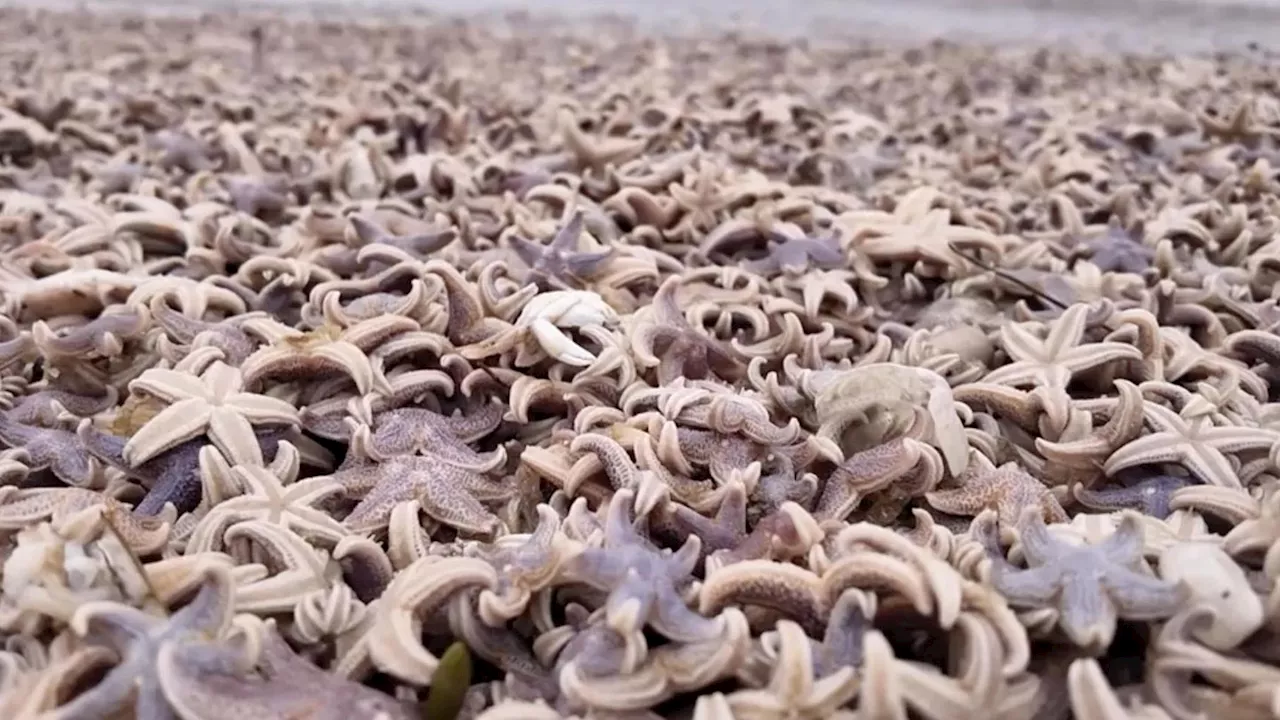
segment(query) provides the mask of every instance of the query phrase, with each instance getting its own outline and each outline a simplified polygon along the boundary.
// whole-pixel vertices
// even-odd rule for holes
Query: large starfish
[[[491,534],[501,526],[501,521],[481,503],[509,499],[515,490],[511,486],[486,479],[482,474],[449,463],[435,456],[393,456],[380,463],[355,464],[339,470],[331,476],[333,481],[344,487],[349,496],[362,498],[343,522],[348,531],[362,533],[386,527],[396,505],[416,499],[428,515],[445,524],[473,534]]]
[[[424,408],[409,407],[392,410],[379,414],[374,420],[374,431],[367,445],[368,456],[375,460],[384,460],[395,456],[425,453],[459,467],[476,470],[490,469],[501,462],[502,452],[480,454],[466,445],[489,434],[501,424],[505,410],[500,404],[491,403],[470,414],[446,416]]]
[[[617,490],[609,502],[605,524],[603,547],[586,547],[566,564],[569,575],[610,594],[605,606],[608,625],[623,635],[638,631],[648,624],[670,639],[682,642],[694,642],[716,637],[720,624],[689,609],[679,590],[690,581],[700,553],[701,543],[692,535],[676,553],[662,552],[636,531],[631,518],[634,495],[633,490]]]
[[[1087,303],[1077,303],[1069,308],[1052,324],[1048,333],[1042,340],[1020,323],[1007,323],[1000,331],[1001,345],[1015,362],[992,371],[983,378],[983,382],[1017,386],[1046,386],[1052,388],[1066,388],[1074,375],[1119,359],[1142,360],[1142,352],[1136,347],[1115,342],[1106,342],[1081,344],[1090,307]]]
[[[185,720],[233,720],[241,718],[308,718],[312,720],[353,720],[359,718],[379,718],[383,720],[408,720],[414,716],[404,704],[373,689],[322,670],[295,653],[272,626],[263,633],[261,650],[257,659],[257,672],[245,672],[243,653],[214,643],[191,644],[166,647],[161,652],[158,666],[160,683],[177,714]]]
[[[509,241],[514,252],[529,269],[528,280],[550,290],[568,290],[582,287],[584,281],[599,273],[613,256],[613,248],[598,252],[582,252],[578,250],[578,241],[583,229],[585,215],[580,211],[575,211],[549,244],[545,245],[517,236],[511,236]]]
[[[1239,477],[1225,454],[1249,450],[1260,451],[1270,449],[1280,438],[1280,433],[1270,429],[1237,425],[1216,427],[1210,415],[1188,416],[1154,403],[1145,403],[1145,418],[1147,423],[1156,429],[1154,433],[1134,439],[1110,455],[1103,467],[1108,476],[1139,465],[1177,462],[1202,482],[1237,489],[1242,487]]]
[[[121,661],[98,684],[58,709],[55,715],[59,720],[100,720],[131,709],[137,717],[158,720],[177,718],[164,697],[157,672],[158,658],[168,647],[215,640],[225,633],[231,625],[233,580],[229,569],[221,565],[208,565],[203,569],[204,582],[193,600],[169,618],[161,618],[117,602],[90,602],[78,609],[71,622],[72,629],[78,634],[99,638],[119,653]]]
[[[1143,528],[1136,514],[1126,513],[1109,539],[1095,545],[1066,543],[1049,532],[1038,509],[1030,508],[1024,511],[1018,527],[1022,548],[1030,567],[1022,571],[1008,564],[1000,553],[994,552],[991,583],[1013,606],[1029,608],[1055,607],[1059,613],[1059,626],[1073,643],[1094,651],[1105,649],[1113,638],[1118,617],[1135,620],[1155,620],[1171,617],[1188,599],[1187,588],[1155,578],[1138,570],[1144,551]],[[975,532],[990,549],[996,542],[989,514],[975,522]]]
[[[238,369],[218,361],[208,366],[198,377],[180,370],[150,369],[130,383],[130,388],[163,400],[169,405],[139,428],[124,446],[123,454],[126,461],[135,466],[204,433],[228,459],[238,463],[249,463],[259,452],[253,437],[253,425],[295,426],[298,422],[297,410],[289,403],[270,396],[244,391],[244,378]]]

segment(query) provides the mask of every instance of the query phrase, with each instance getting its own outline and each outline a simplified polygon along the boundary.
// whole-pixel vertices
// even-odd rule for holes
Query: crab
[[[531,334],[538,344],[548,355],[565,364],[581,367],[589,366],[597,357],[564,333],[563,329],[593,326],[612,326],[618,324],[619,316],[597,292],[570,290],[548,292],[537,295],[525,305],[515,323],[516,327]]]

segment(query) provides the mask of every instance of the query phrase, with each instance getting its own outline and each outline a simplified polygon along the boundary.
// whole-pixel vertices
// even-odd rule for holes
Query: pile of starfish
[[[1280,111],[1273,66],[1251,57],[1112,57],[943,43],[900,49],[732,34],[664,37],[609,18],[570,25],[429,18],[383,25],[237,17],[171,18],[0,10],[0,332],[0,717],[15,719],[643,720],[1263,719],[1280,715],[1280,363]]]

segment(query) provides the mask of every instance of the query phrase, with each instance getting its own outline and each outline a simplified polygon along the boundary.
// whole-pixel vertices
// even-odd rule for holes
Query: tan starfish
[[[1107,460],[1103,469],[1108,476],[1129,468],[1147,464],[1178,463],[1203,482],[1233,488],[1241,488],[1242,484],[1234,468],[1225,454],[1249,450],[1258,451],[1270,449],[1280,438],[1280,433],[1264,428],[1237,426],[1215,426],[1210,415],[1181,414],[1156,403],[1145,403],[1145,421],[1157,431],[1135,439],[1114,452]]]
[[[1071,306],[1051,325],[1048,334],[1042,339],[1033,334],[1023,323],[1009,323],[1000,329],[1001,345],[1015,362],[992,371],[983,378],[984,383],[1004,384],[1016,386],[1046,386],[1054,388],[1065,388],[1075,374],[1121,359],[1141,361],[1142,352],[1134,346],[1111,342],[1081,344],[1090,305],[1079,303]]]
[[[122,450],[124,459],[135,467],[184,442],[206,433],[217,448],[235,462],[249,463],[261,453],[253,429],[253,425],[297,425],[298,411],[289,403],[277,398],[244,391],[245,382],[240,370],[216,360],[197,377],[182,370],[150,369],[130,383],[131,390],[148,394],[167,402],[169,406],[154,416],[133,434]]]
[[[1019,468],[1016,464],[1010,463],[997,467],[981,453],[973,451],[970,467],[956,482],[958,487],[933,491],[926,494],[926,500],[934,507],[944,512],[974,517],[989,508],[995,509],[1002,528],[1014,527],[1024,509],[1034,507],[1040,511],[1041,516],[1052,522],[1066,522],[1069,518],[1054,494],[1039,481]]]

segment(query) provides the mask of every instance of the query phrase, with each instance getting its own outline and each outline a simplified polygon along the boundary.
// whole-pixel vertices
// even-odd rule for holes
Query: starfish
[[[19,530],[49,518],[56,528],[71,517],[91,508],[100,508],[101,516],[108,519],[125,544],[141,556],[147,556],[160,550],[168,540],[170,528],[176,514],[168,513],[166,517],[137,517],[118,501],[97,491],[74,487],[70,488],[32,488],[0,494],[4,504],[0,505],[0,530]]]
[[[375,419],[375,429],[367,445],[368,456],[375,460],[383,460],[393,457],[421,452],[462,468],[482,471],[490,469],[501,463],[506,454],[500,449],[486,455],[477,452],[466,445],[491,433],[502,423],[505,410],[499,403],[489,403],[471,414],[446,416],[424,408],[399,408],[379,414]]]
[[[739,690],[728,696],[728,705],[733,711],[733,717],[754,718],[761,720],[819,720],[832,717],[858,694],[860,679],[855,667],[840,666],[824,677],[817,677],[812,641],[799,625],[786,619],[777,623],[776,656],[767,687],[758,690],[750,689]]]
[[[583,287],[583,281],[598,275],[612,258],[615,253],[611,247],[599,252],[582,252],[578,250],[578,240],[583,230],[584,216],[581,211],[575,211],[564,225],[556,234],[548,246],[514,235],[509,240],[513,251],[529,269],[528,279],[544,290],[569,290]]]
[[[240,718],[308,718],[312,720],[345,720],[359,718],[379,718],[383,720],[409,720],[414,716],[406,706],[393,698],[363,685],[322,670],[294,652],[275,629],[274,623],[268,623],[257,660],[257,672],[244,672],[244,652],[214,643],[198,643],[168,646],[161,650],[157,665],[160,684],[177,714],[188,720],[234,720]]]
[[[1077,486],[1073,487],[1073,494],[1077,501],[1091,510],[1108,512],[1128,509],[1140,511],[1147,515],[1163,520],[1170,514],[1173,492],[1193,484],[1190,478],[1167,475],[1157,475],[1128,486],[1093,489]]]
[[[1072,544],[1059,539],[1048,530],[1038,509],[1025,509],[1018,526],[1022,548],[1030,567],[1024,571],[1013,567],[997,551],[991,573],[991,584],[1015,607],[1032,608],[1055,606],[1059,613],[1059,626],[1071,641],[1083,648],[1099,652],[1111,644],[1118,618],[1137,620],[1157,620],[1170,617],[1187,601],[1188,593],[1186,587],[1166,582],[1137,570],[1144,554],[1143,529],[1138,515],[1126,512],[1111,536],[1099,544]],[[988,514],[975,521],[975,533],[989,548],[993,548],[995,530]]]
[[[1005,384],[1020,387],[1033,385],[1054,388],[1066,388],[1074,375],[1116,360],[1126,359],[1138,361],[1142,359],[1141,351],[1136,347],[1115,342],[1081,344],[1090,307],[1082,302],[1071,306],[1052,324],[1046,337],[1042,340],[1032,333],[1021,323],[1007,323],[1000,331],[1001,345],[1015,362],[992,371],[983,378],[984,383]]]
[[[158,398],[170,404],[136,431],[125,445],[122,456],[131,465],[137,466],[182,443],[204,434],[233,463],[250,463],[260,452],[254,439],[253,425],[294,426],[298,424],[298,411],[289,403],[273,397],[244,391],[244,378],[238,369],[217,360],[196,377],[180,370],[150,369],[130,383],[130,389]]]
[[[698,331],[690,325],[680,308],[676,296],[681,280],[678,276],[672,276],[661,285],[652,300],[652,316],[637,326],[631,337],[633,351],[642,363],[649,367],[658,366],[658,383],[665,386],[678,377],[701,379],[716,376],[726,380],[736,379],[743,371],[741,363],[718,341]]]
[[[204,141],[193,137],[185,131],[164,129],[147,139],[147,144],[163,151],[157,162],[162,169],[176,168],[189,173],[194,173],[212,168],[214,163],[209,156],[212,149]]]
[[[501,521],[483,505],[482,501],[496,501],[509,499],[514,491],[510,486],[488,480],[481,474],[449,463],[431,455],[421,456],[396,456],[379,463],[356,464],[338,471],[330,477],[345,489],[348,496],[363,497],[343,522],[348,531],[361,533],[384,528],[397,504],[417,499],[427,514],[442,523],[472,534],[492,534],[501,527]]]
[[[1105,233],[1072,250],[1072,255],[1084,255],[1104,273],[1128,273],[1139,274],[1151,268],[1155,258],[1155,249],[1143,244],[1141,227],[1128,230],[1121,226],[1117,218],[1113,217]]]
[[[366,244],[386,244],[404,251],[415,257],[427,257],[446,247],[457,237],[456,231],[449,229],[439,231],[400,236],[394,235],[371,221],[359,215],[351,215],[350,220],[351,224],[360,240]]]
[[[258,520],[282,526],[313,542],[333,546],[348,534],[342,524],[316,506],[343,493],[343,487],[325,477],[297,480],[299,466],[297,452],[282,453],[289,444],[283,443],[276,454],[278,458],[284,455],[293,459],[289,466],[276,470],[263,467],[238,465],[232,468],[232,475],[245,494],[223,500],[209,509],[192,534],[190,546],[216,549],[228,527],[244,520]]]
[[[1126,469],[1142,465],[1172,462],[1180,464],[1202,482],[1236,489],[1243,488],[1239,477],[1224,453],[1269,450],[1280,438],[1280,433],[1269,429],[1240,426],[1215,427],[1210,415],[1187,417],[1161,405],[1146,402],[1145,409],[1146,422],[1155,428],[1156,432],[1135,439],[1114,452],[1103,465],[1104,472],[1109,476]]]
[[[366,394],[376,387],[385,394],[391,393],[386,378],[374,370],[367,353],[394,336],[419,329],[418,323],[410,318],[397,315],[386,315],[359,322],[343,329],[328,325],[306,333],[273,321],[253,320],[246,322],[253,331],[270,339],[272,344],[259,349],[247,358],[241,366],[245,385],[251,387],[270,378],[313,379],[336,374],[350,376],[360,394]]]
[[[191,512],[200,504],[202,493],[199,456],[201,448],[207,445],[201,437],[187,441],[135,467],[124,459],[125,439],[97,430],[87,418],[76,430],[81,446],[95,457],[148,486],[148,493],[136,507],[135,512],[141,515],[154,515],[162,511],[166,503],[172,503],[181,514]],[[259,464],[274,457],[283,433],[276,431],[257,431],[258,456],[254,464]]]
[[[869,494],[883,489],[912,472],[921,458],[922,444],[914,440],[900,438],[857,453],[846,459],[833,471],[826,481],[813,512],[817,519],[844,520],[856,509],[861,500]]]
[[[252,567],[254,574],[238,583],[235,589],[235,606],[240,611],[264,614],[293,612],[307,597],[316,592],[328,592],[335,584],[341,582],[342,567],[327,551],[314,546],[285,526],[260,520],[245,520],[228,527],[224,534],[225,541],[231,546],[247,543],[263,560]]]
[[[843,267],[847,262],[838,239],[835,235],[821,238],[788,238],[779,243],[772,244],[766,257],[760,259],[745,262],[743,267],[752,272],[765,275],[775,275],[782,272],[791,275],[800,275],[811,268],[824,269],[833,269]]]
[[[114,407],[118,399],[118,393],[111,389],[101,395],[89,395],[59,390],[45,389],[22,397],[5,413],[9,419],[19,423],[49,428],[56,427],[62,419],[68,415],[82,418],[92,416]]]
[[[203,567],[203,583],[192,601],[169,618],[161,618],[116,602],[91,602],[79,607],[69,625],[79,635],[100,638],[120,654],[120,662],[98,684],[58,709],[56,716],[62,720],[96,720],[132,710],[136,717],[154,719],[176,718],[163,694],[157,671],[158,658],[169,648],[222,637],[231,626],[233,581],[229,568],[217,564]]]
[[[989,508],[995,509],[1002,528],[1016,525],[1024,511],[1031,509],[1053,522],[1066,522],[1070,519],[1053,493],[1040,482],[1013,463],[1008,463],[998,468],[980,452],[972,451],[972,463],[963,475],[957,479],[958,488],[929,491],[925,496],[930,505],[944,512],[958,515],[975,516]]]
[[[947,268],[963,268],[967,261],[954,247],[968,247],[974,250],[984,250],[999,256],[1000,244],[988,230],[951,224],[951,211],[944,208],[935,208],[924,212],[913,218],[897,217],[898,223],[884,227],[884,235],[863,238],[856,246],[862,253],[878,262],[927,262]]]
[[[660,551],[636,531],[630,516],[635,493],[627,488],[616,492],[608,504],[602,547],[587,547],[567,562],[566,569],[569,574],[590,586],[609,594],[605,604],[606,621],[609,627],[626,637],[648,625],[670,639],[679,642],[695,642],[716,637],[720,631],[720,623],[694,612],[685,603],[680,590],[689,583],[701,551],[701,542],[693,535],[674,553]]]
[[[101,467],[79,443],[74,432],[56,428],[42,428],[23,424],[12,419],[7,412],[0,412],[0,441],[12,448],[19,449],[26,454],[28,467],[33,470],[49,468],[57,478],[70,485],[80,487],[92,486],[101,474]]]

